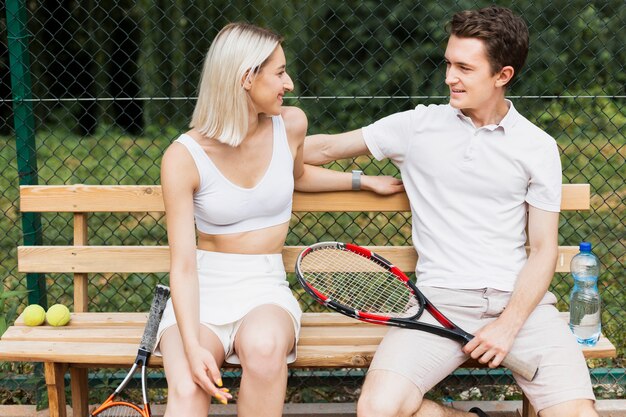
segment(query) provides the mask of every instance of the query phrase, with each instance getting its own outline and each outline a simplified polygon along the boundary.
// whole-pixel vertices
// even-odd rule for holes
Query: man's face
[[[484,108],[489,102],[503,95],[504,88],[498,80],[500,73],[493,74],[486,52],[484,42],[476,38],[462,38],[451,35],[449,39],[445,53],[446,69],[446,83],[450,88],[450,105],[457,109],[470,111]]]

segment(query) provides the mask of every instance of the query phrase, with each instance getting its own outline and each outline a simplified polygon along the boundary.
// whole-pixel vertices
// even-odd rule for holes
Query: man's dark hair
[[[450,34],[461,38],[477,38],[484,42],[487,56],[494,74],[499,71],[505,66],[512,66],[514,70],[513,78],[509,82],[519,73],[524,64],[528,53],[529,37],[528,27],[523,19],[513,13],[510,9],[497,6],[492,6],[476,10],[468,10],[456,13],[452,18],[447,27]]]

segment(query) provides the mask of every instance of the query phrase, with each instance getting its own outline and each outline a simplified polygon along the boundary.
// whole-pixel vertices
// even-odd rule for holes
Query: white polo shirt
[[[393,114],[363,128],[364,141],[376,159],[390,158],[400,170],[412,210],[412,240],[419,255],[416,272],[420,286],[473,289],[488,287],[512,292],[517,277],[527,258],[524,247],[526,239],[527,204],[546,211],[559,212],[561,197],[561,166],[557,144],[554,139],[519,114],[508,100],[509,111],[499,125],[488,125],[476,129],[471,119],[449,105],[419,105],[413,110]]]

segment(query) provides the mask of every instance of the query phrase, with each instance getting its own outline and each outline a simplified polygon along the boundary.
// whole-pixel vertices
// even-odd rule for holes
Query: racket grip
[[[502,362],[502,365],[506,367],[515,373],[521,376],[525,379],[529,381],[533,380],[538,370],[538,366],[536,362],[530,363],[527,361],[522,360],[513,354],[509,353]]]
[[[153,349],[156,342],[156,337],[161,318],[165,308],[170,292],[169,287],[159,284],[156,288],[147,321],[145,327],[143,336],[140,344],[140,348],[148,352],[152,352]]]

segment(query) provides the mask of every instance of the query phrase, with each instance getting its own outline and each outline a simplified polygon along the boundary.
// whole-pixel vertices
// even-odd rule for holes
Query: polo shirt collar
[[[483,127],[493,131],[500,127],[504,130],[505,133],[515,125],[520,116],[513,104],[510,100],[506,99],[505,100],[509,108],[507,113],[498,125],[487,125]],[[460,109],[452,108],[459,119],[469,124],[473,127],[475,127],[470,117],[464,115]]]

